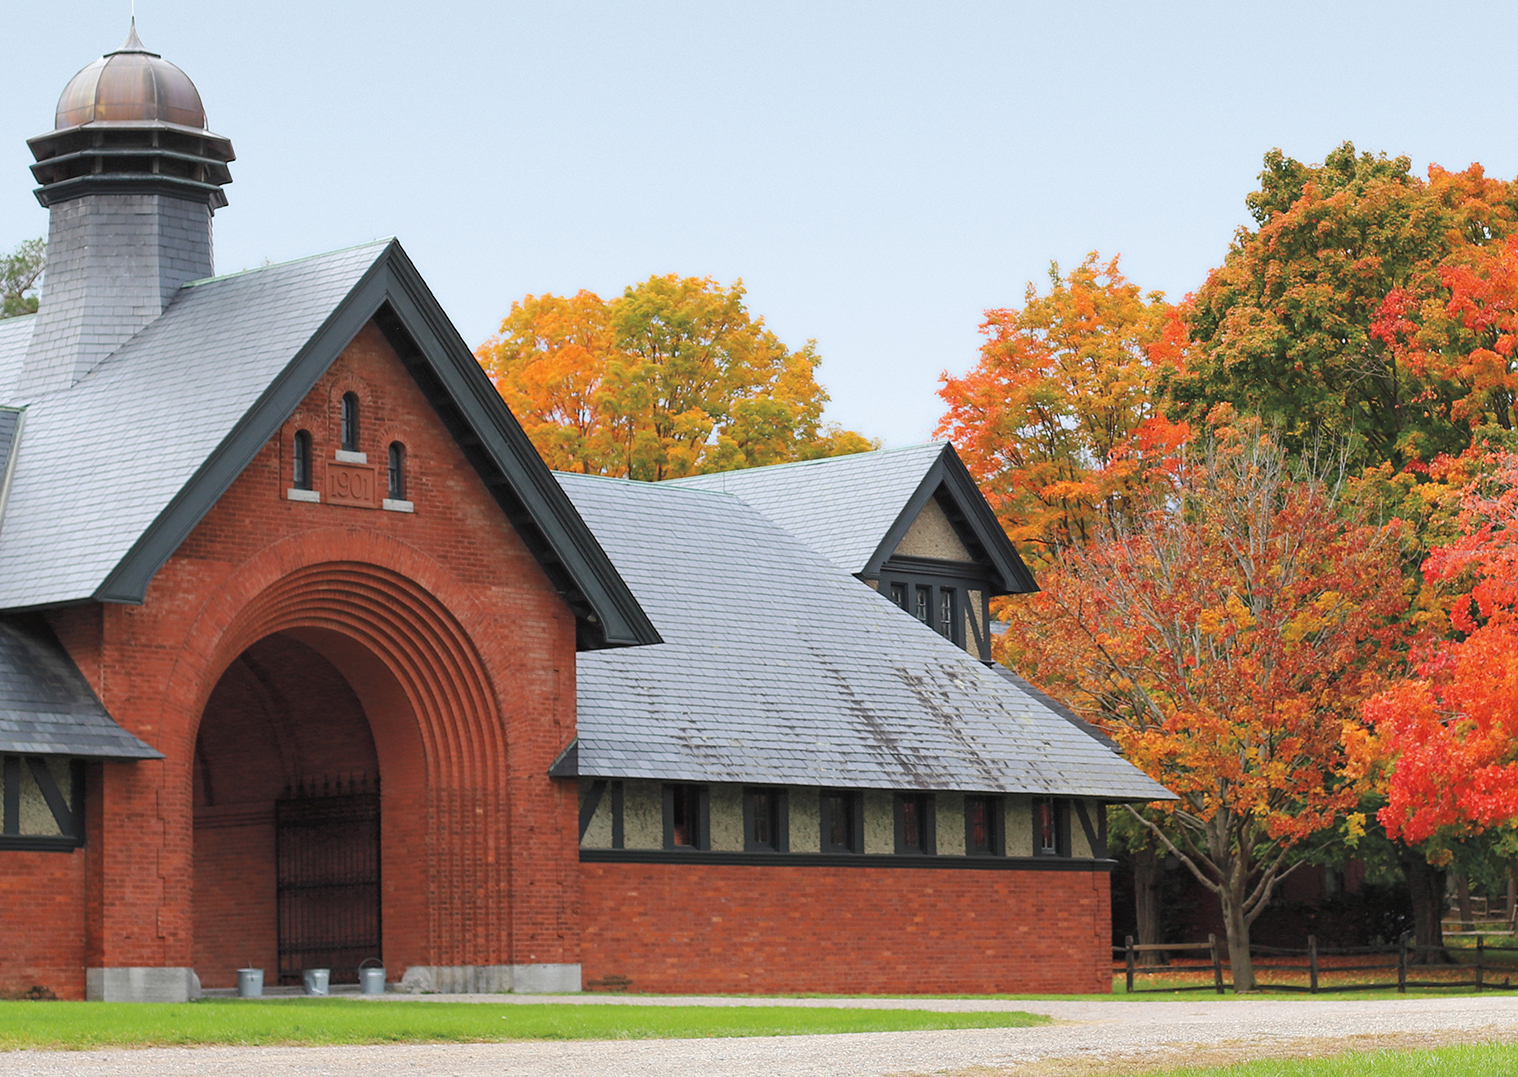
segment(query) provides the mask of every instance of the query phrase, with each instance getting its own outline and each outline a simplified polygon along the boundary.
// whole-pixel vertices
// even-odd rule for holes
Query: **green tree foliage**
[[[1346,141],[1319,165],[1305,165],[1274,149],[1266,155],[1260,189],[1246,198],[1257,228],[1240,228],[1221,267],[1213,271],[1187,311],[1189,333],[1196,345],[1185,372],[1170,381],[1179,416],[1196,421],[1222,400],[1279,426],[1291,446],[1354,436],[1363,462],[1403,464],[1465,449],[1473,426],[1490,420],[1459,404],[1477,388],[1456,364],[1408,363],[1390,333],[1374,331],[1389,295],[1437,298],[1446,287],[1440,269],[1467,256],[1471,248],[1501,240],[1518,229],[1518,185],[1487,179],[1478,164],[1456,174],[1432,166],[1427,181],[1411,174],[1409,158],[1359,153]]]
[[[711,279],[653,275],[609,301],[585,290],[571,296],[530,296],[513,304],[498,335],[479,347],[477,357],[551,468],[651,480],[864,451],[876,447],[863,436],[821,422],[827,395],[814,377],[819,360],[813,341],[793,352],[746,309],[741,280],[726,288]]]
[[[39,238],[23,242],[10,253],[0,256],[0,319],[35,313],[38,308],[37,286],[45,265],[45,240]]]

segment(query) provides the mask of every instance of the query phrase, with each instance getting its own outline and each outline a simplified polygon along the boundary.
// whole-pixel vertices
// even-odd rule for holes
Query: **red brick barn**
[[[136,34],[67,84],[52,131],[32,140],[39,199],[52,213],[41,310],[0,323],[0,993],[42,986],[66,998],[180,999],[231,985],[240,966],[291,984],[310,966],[350,981],[369,958],[410,989],[545,991],[622,985],[653,990],[1105,990],[1108,904],[1101,803],[1167,795],[1029,688],[989,665],[987,597],[1035,586],[948,446],[654,486],[549,473],[394,240],[223,277],[211,270],[211,213],[225,205],[232,145],[211,131],[191,80],[140,44]]]

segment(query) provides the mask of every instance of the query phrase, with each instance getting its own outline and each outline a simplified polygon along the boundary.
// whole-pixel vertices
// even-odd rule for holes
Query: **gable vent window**
[[[359,401],[356,393],[348,392],[342,397],[341,416],[341,447],[345,452],[359,452]]]
[[[389,447],[388,456],[388,499],[402,501],[406,499],[405,464],[405,446],[399,442],[392,442]]]
[[[312,489],[312,444],[310,432],[301,429],[294,434],[292,450],[292,487],[297,490],[308,491]]]

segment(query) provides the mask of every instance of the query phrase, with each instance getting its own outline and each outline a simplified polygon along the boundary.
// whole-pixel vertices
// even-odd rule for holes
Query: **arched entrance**
[[[393,980],[412,966],[452,968],[508,965],[513,954],[509,774],[506,731],[483,660],[455,610],[478,629],[497,631],[468,594],[415,555],[360,536],[343,536],[348,547],[412,558],[406,575],[372,562],[349,561],[290,564],[279,549],[245,569],[247,584],[225,589],[201,621],[199,661],[182,667],[201,671],[185,713],[196,714],[192,773],[185,771],[187,800],[193,784],[195,819],[189,886],[191,958],[204,986],[230,986],[237,968],[252,963],[271,979],[280,962],[277,849],[279,803],[343,794],[379,797],[379,952]],[[330,841],[351,846],[352,836]]]
[[[196,964],[207,986],[229,986],[235,967],[264,967],[269,982],[298,983],[304,967],[332,968],[334,982],[354,982],[360,961],[382,958],[379,763],[363,703],[340,671],[315,648],[286,633],[275,633],[251,645],[231,662],[209,695],[199,730],[194,759],[195,825],[194,831]]]

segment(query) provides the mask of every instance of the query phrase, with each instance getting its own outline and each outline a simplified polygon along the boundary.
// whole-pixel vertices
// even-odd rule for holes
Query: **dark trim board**
[[[366,273],[135,544],[92,596],[98,601],[142,604],[150,580],[292,413],[366,323],[375,321],[553,584],[575,613],[580,649],[660,643],[660,636],[583,520],[555,480],[398,243],[392,240]]]
[[[834,868],[893,868],[1014,871],[1112,872],[1118,864],[1115,860],[1042,857],[1019,857],[927,855],[736,852],[600,849],[580,849],[581,863],[667,864],[764,867],[772,866]]]
[[[971,553],[994,567],[991,591],[995,595],[1037,592],[1038,586],[952,445],[947,443],[859,575],[863,578],[876,578],[928,500],[937,497],[962,539],[966,539]]]

